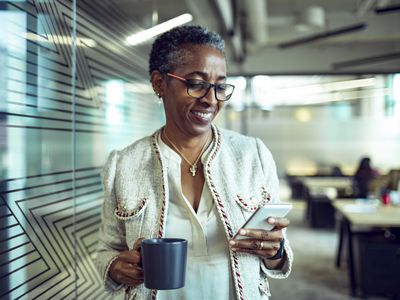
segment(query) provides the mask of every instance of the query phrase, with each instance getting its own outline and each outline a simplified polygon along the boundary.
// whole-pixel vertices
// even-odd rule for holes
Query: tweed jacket
[[[96,265],[104,281],[106,289],[111,292],[125,291],[125,299],[157,299],[157,291],[145,288],[143,284],[135,288],[129,288],[114,283],[108,276],[109,267],[120,251],[131,249],[139,237],[151,238],[164,236],[167,219],[169,193],[166,166],[157,143],[161,128],[152,135],[139,140],[122,150],[111,153],[103,169],[102,177],[105,193],[105,197],[102,208],[102,222],[100,228]],[[219,128],[212,126],[214,138],[203,169],[205,178],[224,228],[229,241],[257,207],[266,203],[279,201],[278,181],[275,163],[270,152],[260,139],[241,135],[231,131]],[[286,261],[282,270],[270,270],[265,267],[262,259],[254,255],[230,251],[230,259],[236,299],[267,299],[270,295],[268,278],[286,278],[291,270],[293,255],[287,238],[285,244]]]

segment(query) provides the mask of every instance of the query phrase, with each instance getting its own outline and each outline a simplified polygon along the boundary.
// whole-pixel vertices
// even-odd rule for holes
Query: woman
[[[378,172],[371,167],[371,161],[369,157],[363,157],[360,161],[359,165],[354,175],[354,180],[356,195],[356,197],[361,198],[367,198],[368,196],[369,189],[369,185],[372,179],[376,178],[379,174]]]
[[[275,164],[269,151],[259,139],[247,137],[213,126],[212,121],[233,93],[234,87],[226,83],[226,61],[223,41],[220,36],[199,26],[181,26],[173,29],[157,38],[150,54],[149,71],[154,91],[163,102],[166,116],[166,125],[151,136],[140,140],[120,151],[112,152],[102,172],[106,198],[104,202],[97,261],[97,265],[106,287],[112,291],[124,288],[127,292],[126,298],[145,299],[153,298],[165,299],[267,299],[270,294],[267,277],[286,278],[290,272],[292,261],[292,253],[287,240],[283,243],[289,220],[285,218],[269,218],[269,222],[275,226],[271,232],[260,230],[245,230],[245,240],[231,240],[234,234],[257,207],[266,203],[278,201],[278,182]],[[184,238],[188,240],[188,257],[185,288],[163,291],[150,291],[143,286],[143,272],[140,266],[141,259],[139,250],[141,238],[166,237]]]

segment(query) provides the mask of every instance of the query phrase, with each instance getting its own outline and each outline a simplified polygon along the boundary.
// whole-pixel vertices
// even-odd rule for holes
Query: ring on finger
[[[260,250],[262,248],[261,245],[261,241],[259,240],[253,240],[252,243],[251,248],[255,250]]]
[[[260,245],[260,249],[264,249],[264,245],[263,242],[265,241],[261,241]]]

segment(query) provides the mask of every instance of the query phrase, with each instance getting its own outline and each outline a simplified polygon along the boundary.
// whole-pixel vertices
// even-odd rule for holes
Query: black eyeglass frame
[[[203,80],[195,79],[188,79],[168,72],[167,71],[166,75],[181,81],[181,82],[185,83],[187,90],[187,94],[192,97],[198,99],[200,99],[207,95],[211,88],[213,88],[215,97],[218,101],[222,101],[223,102],[228,101],[231,97],[234,91],[235,87],[234,85],[225,83],[217,83],[213,84],[209,82]],[[207,89],[206,87],[205,92],[202,96],[199,97],[191,95],[189,91],[190,90],[190,86],[189,85],[191,80],[195,80],[196,81],[201,82],[207,85]],[[227,94],[225,100],[220,100],[217,95],[217,89],[216,89],[219,85],[223,85],[232,87],[232,91],[228,96]]]

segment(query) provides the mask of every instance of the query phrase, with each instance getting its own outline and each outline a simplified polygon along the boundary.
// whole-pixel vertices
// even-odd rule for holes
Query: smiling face
[[[207,94],[201,99],[197,99],[188,95],[186,84],[180,80],[155,71],[152,75],[152,81],[154,89],[162,95],[166,117],[166,127],[168,132],[186,136],[187,138],[199,136],[209,132],[211,124],[215,117],[222,108],[225,103],[216,99],[214,88],[211,88]],[[206,45],[189,45],[185,47],[185,54],[183,59],[180,64],[170,71],[172,74],[188,79],[192,79],[203,80],[212,83],[224,83],[226,79],[226,61],[224,55],[218,50]]]

